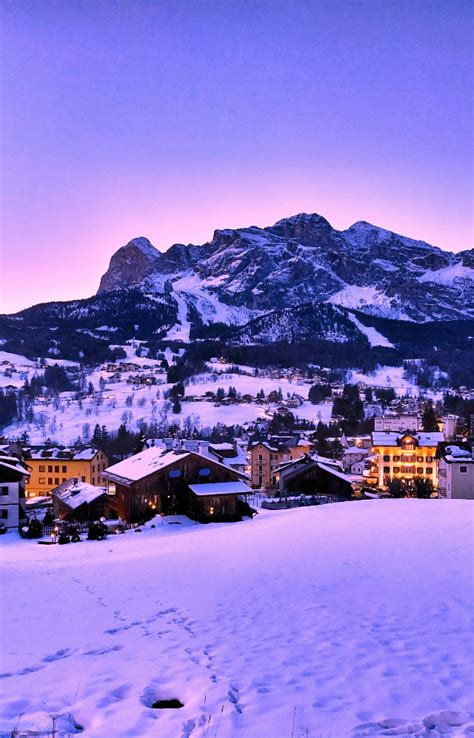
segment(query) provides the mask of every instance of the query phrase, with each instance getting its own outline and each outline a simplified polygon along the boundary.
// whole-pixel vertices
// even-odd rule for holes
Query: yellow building
[[[439,432],[400,433],[392,432],[378,432],[374,431],[372,435],[372,452],[374,456],[372,460],[371,469],[365,480],[380,487],[387,487],[393,479],[412,480],[419,477],[431,480],[435,489],[438,485],[438,465],[436,454],[438,443],[443,442],[443,433]]]
[[[276,469],[283,463],[298,459],[312,451],[313,445],[308,439],[301,437],[272,436],[268,438],[251,439],[248,449],[250,455],[251,481],[252,486],[259,488],[272,486],[277,483]]]
[[[109,464],[108,456],[97,448],[89,447],[81,450],[44,447],[31,447],[24,450],[25,461],[29,468],[31,475],[26,485],[27,497],[49,495],[52,489],[68,479],[73,478],[97,486],[103,483],[100,474]]]

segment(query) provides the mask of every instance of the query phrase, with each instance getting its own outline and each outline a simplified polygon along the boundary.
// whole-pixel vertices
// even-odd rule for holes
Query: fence
[[[302,495],[297,497],[269,498],[261,501],[261,507],[265,509],[272,510],[285,509],[298,507],[311,506],[340,502],[342,499],[336,496],[324,495],[318,495],[306,496]]]

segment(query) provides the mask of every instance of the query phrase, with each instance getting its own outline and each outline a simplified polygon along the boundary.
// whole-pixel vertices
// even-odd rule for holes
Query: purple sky
[[[214,228],[270,224],[282,217],[303,211],[321,213],[338,229],[362,219],[455,251],[472,246],[473,119],[472,114],[472,5],[471,1],[377,0],[373,2],[298,0],[190,0],[144,1],[2,0],[1,221],[2,254],[0,311],[13,311],[37,302],[86,296],[95,292],[112,253],[134,236],[145,235],[161,250],[175,242],[200,243],[210,239]]]

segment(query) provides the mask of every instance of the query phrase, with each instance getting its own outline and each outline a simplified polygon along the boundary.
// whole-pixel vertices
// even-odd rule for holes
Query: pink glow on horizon
[[[473,247],[472,3],[462,0],[377,2],[341,0],[228,0],[103,1],[7,0],[0,4],[0,72],[3,104],[0,116],[1,214],[0,312],[13,312],[39,302],[73,299],[93,295],[114,251],[135,236],[144,235],[161,251],[174,243],[205,243],[216,228],[264,226],[299,212],[317,212],[340,230],[360,219],[454,252]]]

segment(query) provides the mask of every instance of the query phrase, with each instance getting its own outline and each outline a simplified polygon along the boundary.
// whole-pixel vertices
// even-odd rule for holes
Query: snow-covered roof
[[[372,434],[372,444],[375,446],[380,446],[395,447],[400,445],[400,440],[406,435],[412,436],[417,442],[418,447],[432,447],[436,446],[444,440],[444,434],[441,432],[428,432],[406,433],[383,431],[374,431]]]
[[[319,468],[336,477],[351,484],[351,477],[345,474],[341,471],[331,466],[326,465],[318,461]]]
[[[344,449],[344,455],[349,454],[360,454],[365,455],[368,453],[368,449],[365,449],[361,447],[355,446],[350,446]]]
[[[52,491],[52,495],[72,509],[76,509],[83,504],[89,504],[106,493],[105,487],[97,487],[88,483],[80,481],[69,480]]]
[[[18,459],[14,459],[6,460],[10,457],[0,457],[0,466],[5,469],[9,471],[13,471],[22,475],[26,476],[30,476],[30,474]]]
[[[211,457],[197,452],[189,452],[164,451],[162,447],[150,447],[137,454],[109,467],[101,473],[102,476],[113,481],[128,483],[135,482],[176,463],[180,459],[193,455],[201,458],[207,462],[211,461],[211,463],[229,470],[229,466],[223,464]],[[242,476],[246,476],[233,469],[233,473]]]
[[[228,495],[251,494],[252,490],[246,483],[237,481],[239,482],[220,482],[189,485],[189,489],[197,496],[215,496]]]
[[[444,460],[450,463],[474,463],[474,458],[473,453],[466,448],[463,448],[455,444],[451,444],[445,448]]]
[[[71,448],[49,447],[31,447],[24,450],[32,460],[56,459],[73,460],[92,460],[97,454],[99,452],[97,448],[93,447],[89,447],[79,450]]]
[[[186,452],[178,453],[174,451],[164,451],[162,447],[150,447],[140,452],[109,467],[101,473],[104,478],[124,480],[130,482],[137,481],[176,462],[179,459],[189,456],[191,452]]]

